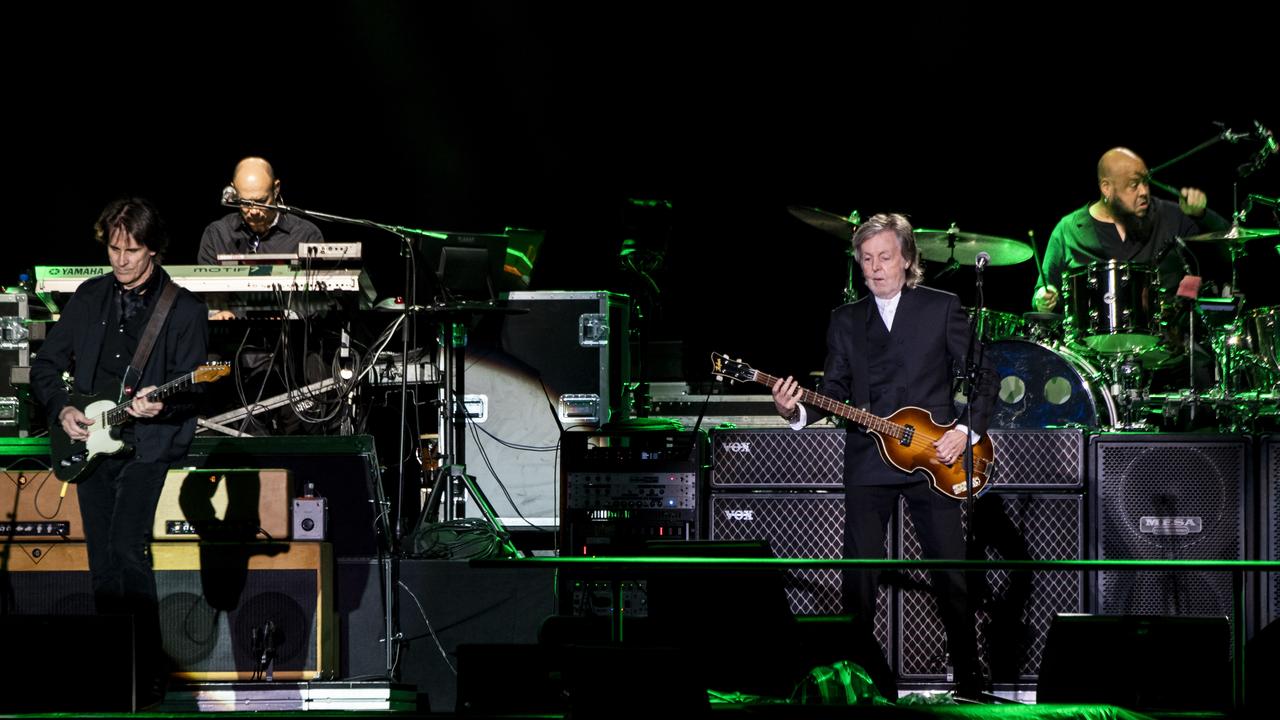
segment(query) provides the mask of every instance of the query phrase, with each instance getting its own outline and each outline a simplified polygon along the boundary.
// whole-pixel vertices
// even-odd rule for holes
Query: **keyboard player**
[[[203,234],[197,261],[202,265],[218,264],[218,254],[277,254],[296,253],[299,243],[323,243],[323,235],[315,224],[304,218],[255,207],[241,207],[238,212],[230,213],[207,226]],[[240,198],[264,204],[278,204],[281,196],[281,184],[269,162],[260,157],[245,157],[236,166],[231,184]],[[216,310],[211,307],[210,319],[230,319],[235,315],[226,309]]]
[[[217,264],[218,254],[296,253],[299,243],[323,243],[323,235],[316,225],[304,218],[255,207],[243,207],[206,226],[202,238],[198,258],[198,264]],[[246,157],[237,164],[231,184],[240,198],[264,204],[278,204],[281,196],[281,181],[275,177],[272,166],[264,159],[256,157]]]

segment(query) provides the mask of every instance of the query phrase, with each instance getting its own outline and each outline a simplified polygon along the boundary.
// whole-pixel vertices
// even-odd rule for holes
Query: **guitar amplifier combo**
[[[284,540],[290,538],[290,511],[293,500],[292,472],[286,469],[175,469],[168,472],[157,508],[152,536],[157,540],[191,540],[195,539],[223,541]]]
[[[84,531],[81,521],[78,501],[74,486],[68,485],[65,496],[61,494],[63,485],[50,470],[41,468],[28,461],[35,469],[30,470],[12,469],[0,472],[0,536],[19,542],[60,539],[69,540],[84,540]]]
[[[291,472],[280,469],[170,470],[157,507],[153,531],[154,540],[284,540],[290,537],[290,509],[293,498]],[[0,471],[0,537],[10,537],[19,542],[59,539],[77,541],[85,540],[76,485],[64,485],[48,469],[20,470]]]
[[[163,645],[175,678],[203,681],[252,680],[263,648],[255,646],[255,638],[270,634],[275,640],[274,678],[281,680],[327,679],[337,674],[338,662],[332,579],[333,552],[328,543],[228,543],[160,542],[150,545],[158,593]],[[74,616],[95,614],[86,544],[58,542],[9,545],[8,577],[11,588],[11,616]],[[97,672],[94,668],[82,668],[85,673]]]

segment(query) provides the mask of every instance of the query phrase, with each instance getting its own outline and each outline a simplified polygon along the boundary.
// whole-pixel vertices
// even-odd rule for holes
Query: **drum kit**
[[[1161,288],[1155,268],[1111,259],[1067,270],[1061,282],[1061,314],[1032,312],[1018,314],[987,309],[971,314],[987,356],[999,376],[1000,386],[992,428],[1074,427],[1097,430],[1254,429],[1264,422],[1280,423],[1280,307],[1248,308],[1242,296],[1185,298]],[[944,264],[934,278],[973,262],[980,251],[988,254],[992,266],[1020,264],[1037,255],[1032,243],[958,230],[954,225],[948,230],[915,230],[917,248],[922,259]],[[1181,239],[1188,242],[1221,244],[1231,257],[1232,288],[1236,288],[1236,266],[1248,242],[1280,236],[1280,230],[1233,227]],[[860,222],[856,212],[848,218],[814,208],[793,206],[788,212],[808,224],[847,241]],[[850,247],[846,301],[857,298],[855,263]]]

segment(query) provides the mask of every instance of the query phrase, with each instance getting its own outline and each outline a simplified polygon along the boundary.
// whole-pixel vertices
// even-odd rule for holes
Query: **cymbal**
[[[852,233],[860,223],[860,218],[855,210],[848,218],[815,208],[792,205],[787,208],[790,214],[809,225],[823,231],[847,241],[851,239]]]
[[[1230,241],[1246,241],[1258,238],[1280,236],[1280,230],[1274,229],[1255,229],[1243,228],[1233,224],[1228,228],[1221,230],[1213,231],[1183,238],[1186,241],[1202,241],[1207,242]]]
[[[946,230],[915,229],[915,235],[917,247],[921,256],[928,260],[945,262],[953,257],[951,243],[954,236],[954,259],[962,265],[970,265],[974,263],[979,252],[987,252],[990,256],[990,265],[1014,265],[1030,259],[1034,253],[1032,247],[1026,243],[1012,239],[967,232],[950,232]]]

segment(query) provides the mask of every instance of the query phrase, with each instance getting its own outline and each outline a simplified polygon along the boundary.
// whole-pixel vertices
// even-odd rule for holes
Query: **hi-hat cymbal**
[[[921,256],[928,260],[945,262],[953,258],[962,265],[972,265],[976,260],[978,253],[985,251],[990,255],[990,265],[1011,265],[1023,262],[1031,258],[1034,253],[1032,247],[1026,243],[1012,239],[967,232],[941,230],[915,229],[915,235],[917,247]],[[954,256],[952,243],[954,238]]]
[[[847,217],[845,217],[815,208],[791,205],[787,209],[790,214],[809,225],[823,231],[847,241],[851,239],[852,233],[860,223],[860,218],[856,210]]]
[[[1259,238],[1280,236],[1280,230],[1274,229],[1250,229],[1233,225],[1224,229],[1200,234],[1184,238],[1185,241],[1219,242],[1246,241]]]

